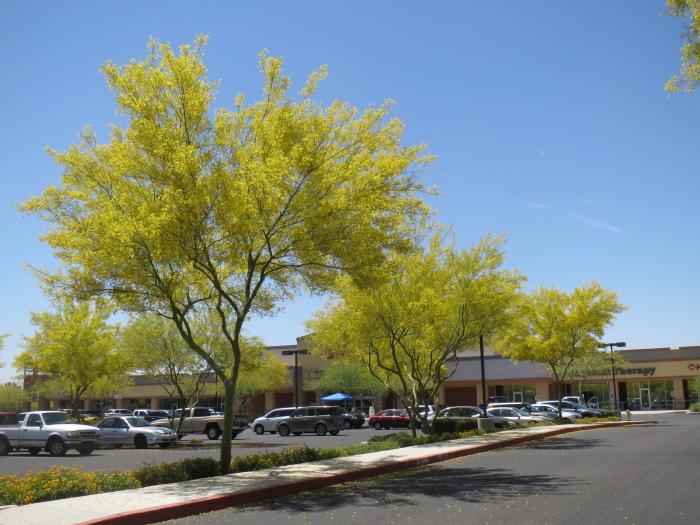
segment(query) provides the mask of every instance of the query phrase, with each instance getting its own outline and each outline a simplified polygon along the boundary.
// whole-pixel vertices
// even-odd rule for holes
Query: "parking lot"
[[[33,457],[27,451],[13,452],[8,456],[0,457],[0,474],[19,474],[36,470],[44,470],[56,465],[73,466],[79,465],[86,470],[124,471],[134,469],[146,463],[159,463],[176,461],[190,457],[207,457],[218,458],[220,441],[208,441],[204,435],[188,435],[175,447],[164,449],[154,447],[146,449],[136,449],[132,447],[117,449],[107,447],[95,451],[89,456],[80,456],[76,451],[72,450],[62,457],[53,457],[44,451]],[[247,429],[232,441],[232,455],[236,457],[264,451],[278,451],[290,446],[329,447],[355,445],[367,440],[376,435],[382,435],[399,430],[377,430],[366,428],[341,431],[337,436],[318,436],[311,434],[285,437],[269,434],[258,436],[251,429]]]

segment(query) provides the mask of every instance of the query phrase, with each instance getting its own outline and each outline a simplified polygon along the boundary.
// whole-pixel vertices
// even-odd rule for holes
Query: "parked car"
[[[352,428],[357,429],[361,428],[364,424],[365,420],[365,416],[361,412],[353,410],[349,412],[344,412],[343,416],[346,430]]]
[[[0,456],[6,455],[13,449],[17,450],[26,449],[33,455],[37,454],[43,449],[53,456],[62,456],[70,449],[76,449],[82,455],[90,455],[97,446],[100,435],[98,427],[73,423],[68,420],[68,416],[65,412],[55,411],[33,411],[27,413],[20,424],[0,428]]]
[[[424,415],[428,420],[432,419],[435,415],[437,411],[435,405],[418,405],[417,410],[417,415],[419,416]],[[410,417],[411,413],[411,409],[410,407],[406,409],[406,412]]]
[[[252,426],[253,430],[256,434],[261,435],[267,432],[274,434],[277,432],[277,427],[280,422],[287,419],[296,409],[295,407],[288,407],[286,408],[277,408],[254,420]]]
[[[105,411],[105,417],[109,416],[110,415],[122,415],[129,416],[133,415],[132,411],[128,410],[129,409],[110,408]]]
[[[558,409],[549,405],[532,404],[530,407],[532,415],[541,415],[550,417],[553,420],[557,420],[559,417]],[[573,423],[576,419],[580,419],[583,417],[580,413],[570,410],[562,409],[562,418],[564,423]]]
[[[452,406],[441,410],[432,418],[430,420],[438,419],[456,420],[454,421],[469,419],[476,422],[478,418],[483,417],[483,411],[481,408],[473,406]],[[489,418],[493,421],[496,428],[502,429],[511,426],[512,424],[508,419],[489,414]],[[422,432],[427,433],[429,430],[424,428]]]
[[[490,417],[496,417],[505,419],[516,425],[525,425],[529,423],[534,423],[543,421],[543,418],[531,416],[525,411],[521,412],[514,408],[505,407],[501,408],[490,408],[486,410]]]
[[[576,412],[580,414],[584,417],[600,417],[605,416],[603,412],[599,410],[583,406],[567,401],[562,401],[562,408]],[[545,404],[553,407],[558,409],[558,401],[554,400],[548,400],[544,401],[539,401],[538,404]]]
[[[501,403],[508,402],[507,398],[503,396],[491,396],[487,398],[487,404],[496,403]]]
[[[207,435],[208,439],[215,440],[219,438],[223,431],[223,424],[224,416],[216,415],[218,413],[214,409],[207,407],[193,407],[184,409],[184,418],[182,425],[178,431],[180,435],[195,433],[203,433]],[[153,425],[176,429],[182,414],[182,409],[176,409],[173,415],[173,419],[167,418],[158,419],[152,422]],[[240,415],[234,415],[234,419],[232,433],[232,439],[247,428],[247,417]]]
[[[374,414],[369,419],[369,426],[374,428],[376,430],[396,428],[409,428],[411,421],[411,419],[405,411],[394,409],[387,409]]]
[[[132,414],[136,417],[140,417],[149,423],[154,421],[158,419],[166,418],[170,418],[170,412],[166,410],[140,409],[136,409]]]
[[[146,448],[151,445],[157,445],[161,448],[167,448],[173,443],[177,441],[177,434],[171,429],[152,425],[140,417],[132,416],[110,416],[100,421],[97,425],[101,432],[101,444],[107,445],[111,445],[117,448],[123,445],[133,445],[137,448]]]
[[[320,436],[330,433],[332,435],[337,435],[341,430],[345,428],[345,421],[342,408],[335,406],[311,406],[297,408],[288,418],[277,424],[277,431],[281,436],[285,437],[292,433],[299,436],[303,433],[315,433]]]

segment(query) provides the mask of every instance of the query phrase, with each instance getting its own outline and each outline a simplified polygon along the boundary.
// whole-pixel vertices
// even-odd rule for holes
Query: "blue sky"
[[[309,71],[327,63],[331,73],[317,94],[321,100],[345,99],[360,107],[389,98],[396,99],[395,114],[406,122],[406,143],[425,142],[439,160],[422,174],[426,183],[438,186],[444,196],[430,200],[441,222],[453,225],[460,244],[468,246],[487,232],[507,234],[508,264],[529,276],[529,286],[553,285],[567,290],[594,279],[617,291],[628,308],[606,334],[610,340],[625,340],[630,347],[684,346],[700,344],[697,323],[700,314],[698,172],[700,94],[667,96],[662,87],[679,68],[681,22],[664,14],[664,1],[588,2],[375,2],[164,2],[26,2],[5,0],[0,18],[0,61],[3,65],[0,87],[0,213],[2,300],[0,304],[0,332],[12,333],[0,358],[10,364],[23,336],[31,333],[30,312],[47,308],[47,301],[23,263],[51,267],[51,252],[37,240],[45,225],[16,211],[15,205],[59,179],[61,173],[44,152],[44,147],[66,148],[84,125],[91,124],[104,141],[108,124],[116,121],[114,101],[98,69],[108,58],[120,63],[144,56],[149,35],[176,44],[190,42],[199,32],[210,36],[206,57],[210,78],[223,80],[214,106],[230,106],[235,92],[244,91],[251,100],[261,92],[256,53],[264,49],[285,58],[286,70],[300,87]],[[288,344],[304,332],[303,321],[322,305],[323,298],[301,297],[275,318],[252,321],[249,330],[272,344]],[[0,380],[15,373],[8,365],[0,371]]]

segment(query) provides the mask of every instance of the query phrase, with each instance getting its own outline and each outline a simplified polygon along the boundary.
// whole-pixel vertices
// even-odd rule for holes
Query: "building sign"
[[[653,376],[656,370],[656,367],[643,367],[645,368],[639,367],[641,368],[617,368],[616,373],[620,375],[642,375],[645,377],[649,376]]]

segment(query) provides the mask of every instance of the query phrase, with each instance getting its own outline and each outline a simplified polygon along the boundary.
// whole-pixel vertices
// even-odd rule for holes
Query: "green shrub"
[[[19,505],[98,493],[140,487],[138,480],[129,472],[122,473],[84,472],[75,467],[56,466],[44,471],[31,472],[23,475],[10,475],[0,477],[0,503]]]
[[[219,461],[212,458],[202,457],[197,457],[193,458],[188,458],[178,462],[184,470],[188,480],[198,479],[203,478],[216,476],[221,474]]]
[[[689,410],[691,412],[700,412],[700,402],[697,402],[690,405]]]
[[[453,420],[439,418],[435,418],[433,425],[436,434],[456,433],[460,433],[472,430],[478,428],[478,424],[475,419]]]
[[[591,417],[578,419],[572,422],[575,424],[585,424],[605,422],[616,422],[621,420],[621,418],[617,416],[609,416],[607,417]]]
[[[144,487],[154,485],[172,483],[187,480],[187,475],[179,462],[172,463],[152,464],[147,464],[133,471],[135,477]]]
[[[278,452],[265,452],[244,456],[234,458],[231,462],[231,472],[243,472],[271,468],[275,467],[334,458],[343,456],[344,454],[341,448],[314,448],[294,446]]]

